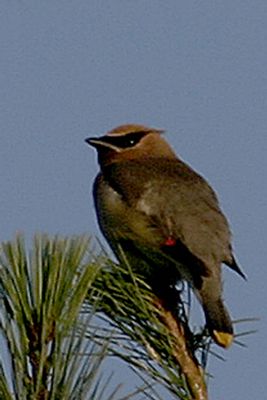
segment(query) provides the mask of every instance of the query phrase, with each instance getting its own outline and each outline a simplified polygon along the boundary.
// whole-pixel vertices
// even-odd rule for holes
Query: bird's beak
[[[97,147],[103,145],[102,141],[101,143],[101,138],[88,138],[84,140],[86,141],[85,142],[94,147]]]
[[[97,138],[89,138],[85,139],[85,142],[94,147],[98,149],[103,148],[108,148],[114,151],[118,152],[118,148],[105,140],[105,136]]]

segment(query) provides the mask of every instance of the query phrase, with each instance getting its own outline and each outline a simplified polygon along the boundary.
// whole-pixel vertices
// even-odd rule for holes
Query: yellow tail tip
[[[225,348],[229,348],[232,344],[234,339],[234,335],[232,333],[228,333],[214,330],[213,333],[213,337],[216,343],[220,346]]]

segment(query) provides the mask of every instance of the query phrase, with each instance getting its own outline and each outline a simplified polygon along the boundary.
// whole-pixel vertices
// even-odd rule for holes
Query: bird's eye
[[[133,139],[129,140],[129,144],[128,142],[129,147],[131,147],[135,145],[135,144],[139,141]]]
[[[127,135],[122,138],[120,138],[120,143],[117,144],[122,148],[126,148],[135,146],[142,138],[144,136],[148,133],[146,132],[136,132]]]
[[[142,138],[144,136],[148,133],[146,132],[141,131],[139,132],[130,133],[124,136],[119,136],[115,137],[115,136],[112,137],[106,136],[104,140],[109,143],[110,143],[119,148],[120,148],[124,149],[134,147]]]
[[[116,138],[116,143],[118,147],[123,148],[129,148],[134,146],[139,142],[140,138],[138,137],[134,137],[129,135],[124,137]]]

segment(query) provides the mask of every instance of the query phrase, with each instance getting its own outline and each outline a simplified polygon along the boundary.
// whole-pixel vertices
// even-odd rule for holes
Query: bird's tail
[[[209,330],[211,335],[217,344],[225,348],[230,347],[233,342],[234,336],[233,327],[231,319],[229,314],[221,298],[211,300],[207,302],[207,300],[203,302],[203,306],[206,318],[207,326]]]

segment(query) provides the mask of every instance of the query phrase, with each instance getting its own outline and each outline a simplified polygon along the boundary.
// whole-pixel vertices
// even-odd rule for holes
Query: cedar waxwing
[[[101,171],[96,178],[94,185],[94,199],[99,225],[105,237],[119,260],[123,261],[123,253],[131,265],[136,266],[159,295],[168,295],[169,287],[173,288],[179,279],[185,279],[191,284],[204,309],[207,326],[216,343],[227,348],[233,343],[233,326],[228,312],[222,301],[222,287],[221,266],[223,262],[244,277],[233,256],[231,245],[231,233],[226,219],[220,209],[216,195],[207,182],[197,173],[179,159],[162,136],[163,131],[140,125],[122,125],[99,138],[90,138],[85,141],[97,149]]]

